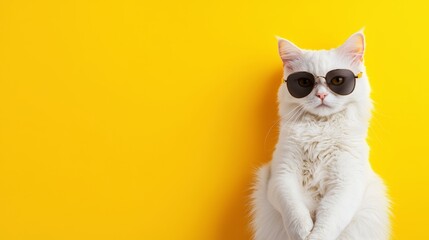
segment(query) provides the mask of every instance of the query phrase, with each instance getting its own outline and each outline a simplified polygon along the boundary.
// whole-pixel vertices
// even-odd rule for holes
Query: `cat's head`
[[[363,31],[360,31],[350,36],[341,46],[328,50],[309,50],[301,49],[291,42],[282,38],[278,38],[279,53],[283,62],[284,73],[283,80],[287,79],[291,74],[304,71],[313,74],[315,80],[314,87],[307,90],[312,92],[305,96],[294,97],[290,90],[285,82],[280,86],[278,97],[280,114],[283,116],[290,114],[293,109],[302,109],[302,112],[307,112],[317,116],[328,116],[339,112],[349,107],[354,106],[361,110],[362,114],[366,114],[371,107],[370,92],[370,87],[363,62],[365,43]],[[329,88],[324,78],[327,73],[336,69],[344,69],[351,70],[355,76],[360,76],[356,78],[354,90],[348,94],[339,94]],[[307,84],[306,80],[301,80],[300,83]],[[298,88],[303,85],[299,85]]]

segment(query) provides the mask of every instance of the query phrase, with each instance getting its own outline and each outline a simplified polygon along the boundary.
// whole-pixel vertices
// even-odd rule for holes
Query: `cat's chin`
[[[307,109],[307,113],[308,112],[313,115],[323,117],[327,117],[335,114],[341,111],[342,110],[337,107],[334,107],[329,105],[323,104],[318,105],[318,106]]]

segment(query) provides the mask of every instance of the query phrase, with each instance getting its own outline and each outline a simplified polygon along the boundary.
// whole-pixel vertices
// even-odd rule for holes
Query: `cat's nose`
[[[325,92],[326,93],[316,93],[316,96],[322,100],[323,102],[324,98],[329,94]]]

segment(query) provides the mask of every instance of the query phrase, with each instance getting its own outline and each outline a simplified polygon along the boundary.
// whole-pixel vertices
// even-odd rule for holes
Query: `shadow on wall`
[[[259,101],[259,105],[255,106],[255,117],[259,120],[256,125],[247,131],[254,133],[253,135],[255,146],[261,146],[259,147],[240,149],[247,152],[243,156],[255,156],[246,162],[246,169],[238,181],[230,184],[236,185],[235,190],[227,198],[226,208],[222,210],[220,220],[220,226],[217,232],[218,236],[214,239],[229,240],[249,240],[253,237],[250,225],[251,218],[250,215],[250,200],[251,188],[254,181],[254,175],[257,168],[263,164],[271,160],[272,153],[278,137],[277,97],[277,93],[280,81],[282,77],[282,70],[280,69],[267,78],[261,89],[263,92]]]

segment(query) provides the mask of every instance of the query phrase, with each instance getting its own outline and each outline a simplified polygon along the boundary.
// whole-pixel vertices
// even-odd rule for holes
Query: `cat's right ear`
[[[279,54],[283,62],[283,65],[291,69],[291,66],[294,61],[299,61],[302,56],[302,50],[294,44],[291,42],[283,38],[276,36],[276,37],[278,41],[278,48]]]

